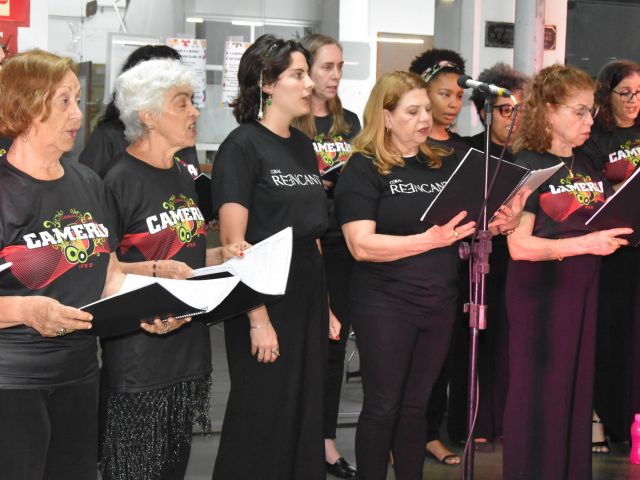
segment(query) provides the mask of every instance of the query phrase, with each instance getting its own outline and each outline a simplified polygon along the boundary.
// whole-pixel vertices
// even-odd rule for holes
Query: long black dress
[[[220,147],[212,174],[213,201],[215,211],[227,203],[239,203],[250,211],[245,239],[253,244],[288,226],[293,226],[294,244],[286,295],[279,301],[266,307],[277,336],[281,355],[275,363],[259,364],[250,351],[249,320],[244,316],[225,322],[225,338],[231,386],[213,478],[217,480],[236,479],[276,480],[325,479],[323,429],[322,421],[328,328],[328,309],[322,260],[315,240],[323,234],[328,225],[326,201],[311,141],[301,132],[293,128],[289,138],[280,137],[255,121],[240,126],[230,134]]]
[[[579,254],[560,261],[509,261],[506,293],[509,324],[509,385],[504,422],[504,478],[523,480],[567,480],[591,478],[591,420],[600,256]],[[567,166],[571,165],[576,178],[571,179],[567,169],[561,169],[528,198],[525,211],[535,214],[534,236],[550,239],[570,238],[590,233],[585,221],[605,202],[605,196],[611,193],[587,160],[577,152],[574,158],[562,158]],[[547,168],[558,163],[559,156],[524,151],[516,155],[516,163],[531,169]]]
[[[333,194],[340,177],[339,172],[340,168],[335,168],[322,177],[332,182],[333,186],[325,190],[329,215],[329,228],[321,240],[327,279],[327,286],[332,310],[341,324],[341,337],[339,341],[329,340],[328,349],[328,366],[325,399],[324,420],[324,437],[330,439],[335,439],[344,367],[345,350],[351,324],[348,314],[347,290],[354,261],[348,249],[339,225],[335,216]],[[330,130],[333,123],[333,116],[315,117],[316,136],[313,140],[320,171],[347,160],[352,152],[351,141],[360,130],[360,125],[357,115],[345,109],[344,115],[351,128],[349,134],[331,135]]]
[[[598,328],[595,372],[594,407],[604,424],[607,432],[614,440],[628,440],[629,428],[635,413],[640,411],[640,384],[637,380],[640,373],[640,288],[640,248],[628,246],[621,248],[613,254],[603,258],[600,279],[600,297],[598,315]],[[614,127],[610,131],[594,124],[591,136],[582,148],[599,171],[604,171],[605,177],[612,183],[619,183],[631,176],[640,162],[640,127],[636,125],[628,128]]]

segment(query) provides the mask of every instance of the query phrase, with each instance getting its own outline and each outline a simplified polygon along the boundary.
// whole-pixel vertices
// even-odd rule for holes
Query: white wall
[[[321,11],[322,1],[314,0],[233,0],[229,1],[217,0],[188,0],[187,5],[195,14],[212,15],[225,17],[234,16],[257,18],[281,19],[315,21],[320,21],[322,15]]]
[[[435,16],[436,22],[434,40],[434,45],[439,48],[449,48],[459,51],[466,61],[466,73],[475,78],[482,70],[491,66],[498,62],[504,62],[513,66],[513,48],[505,48],[485,47],[485,21],[515,22],[515,0],[456,0],[452,2],[444,2],[437,0],[435,7]],[[557,25],[557,36],[556,49],[544,52],[543,62],[545,66],[555,63],[564,63],[566,39],[567,0],[545,0],[545,24]],[[482,129],[475,110],[468,102],[468,91],[465,96],[466,100],[457,122],[459,132],[463,135],[474,134]]]
[[[48,50],[48,0],[31,0],[30,7],[30,27],[18,27],[18,51],[22,51],[35,48],[39,48],[44,50]]]
[[[367,42],[370,48],[369,65],[369,77],[364,80],[355,80],[343,79],[340,88],[340,96],[345,107],[355,112],[362,118],[362,113],[370,92],[376,80],[377,36],[378,32],[421,35],[429,36],[434,34],[434,0],[340,0],[340,6],[339,41],[344,42]]]

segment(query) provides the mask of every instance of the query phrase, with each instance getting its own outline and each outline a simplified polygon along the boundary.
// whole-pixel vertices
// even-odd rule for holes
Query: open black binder
[[[467,211],[467,216],[460,222],[477,221],[484,199],[484,184],[481,180],[484,178],[485,166],[484,152],[471,148],[448,180],[445,186],[438,194],[421,217],[421,221],[435,225],[445,224],[462,211]],[[489,162],[489,178],[491,179],[500,163],[500,169],[489,198],[487,206],[487,211],[490,218],[501,205],[508,202],[528,178],[530,170],[490,155]]]
[[[603,206],[584,223],[596,230],[602,230],[621,227],[628,227],[634,230],[633,234],[622,237],[629,240],[630,245],[637,246],[640,244],[640,168],[636,168],[634,172],[606,202]]]

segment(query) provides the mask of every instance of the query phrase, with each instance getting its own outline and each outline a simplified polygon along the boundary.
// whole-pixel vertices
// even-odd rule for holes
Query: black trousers
[[[328,345],[328,364],[325,395],[324,424],[324,437],[328,439],[335,439],[339,409],[341,388],[343,377],[346,346],[351,325],[350,318],[348,314],[348,305],[347,294],[350,276],[354,261],[344,241],[340,242],[322,243],[327,280],[327,286],[332,310],[341,323],[340,341],[329,340]]]
[[[213,480],[237,480],[241,479],[262,480],[326,480],[323,432],[323,407],[328,329],[328,308],[322,259],[314,239],[304,243],[294,242],[293,252],[286,294],[277,302],[266,307],[277,335],[281,355],[275,363],[259,364],[251,353],[248,319],[244,316],[225,322],[225,339],[231,386],[213,476]]]
[[[98,440],[97,425],[98,403],[98,386],[96,382],[57,388],[24,390],[0,390],[0,477],[13,480],[95,480],[97,476],[97,450]]]
[[[502,435],[504,410],[505,406],[508,381],[508,322],[506,313],[505,290],[507,270],[509,255],[505,239],[500,237],[493,240],[493,250],[490,257],[490,273],[487,277],[485,295],[485,305],[487,305],[487,328],[479,332],[478,361],[477,365],[479,388],[479,400],[474,437],[492,440]],[[451,349],[445,368],[450,382],[449,389],[447,427],[450,439],[456,441],[463,441],[467,439],[468,387],[470,340],[469,315],[462,312],[462,304],[469,301],[468,269],[466,262],[460,280],[461,299],[453,335]]]
[[[382,480],[386,478],[389,452],[393,451],[395,463],[394,467],[397,480],[414,480],[422,477],[426,431],[424,423],[424,415],[432,388],[442,368],[449,345],[455,305],[445,306],[442,310],[410,315],[374,306],[357,303],[352,305],[352,319],[358,342],[364,397],[356,433],[356,456],[360,480]]]
[[[629,428],[633,419],[633,414],[640,411],[640,322],[640,248],[623,247],[610,256],[603,258],[600,279],[600,292],[596,354],[596,371],[594,397],[594,407],[604,424],[608,434],[620,441],[629,439]]]
[[[509,336],[510,341],[509,358],[510,376],[504,422],[504,480],[579,480],[591,478],[591,421],[599,271],[600,259],[593,256],[569,257],[563,261],[527,262],[510,262],[507,281],[507,308],[510,325]]]

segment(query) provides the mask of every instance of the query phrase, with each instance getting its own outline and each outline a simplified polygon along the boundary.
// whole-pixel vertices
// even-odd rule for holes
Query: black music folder
[[[127,279],[132,280],[138,279],[137,285],[124,292],[107,297],[79,308],[93,315],[92,328],[86,332],[105,338],[117,336],[139,330],[141,321],[152,323],[155,317],[165,318],[171,316],[178,318],[190,316],[196,318],[210,311],[220,304],[239,283],[239,279],[229,275],[229,279],[220,281],[218,286],[203,290],[204,283],[187,282],[179,280],[156,279],[128,274]],[[172,286],[179,282],[183,283],[182,294],[172,291]],[[195,287],[190,289],[189,285]]]
[[[210,177],[203,173],[201,173],[194,179],[195,187],[198,198],[198,206],[207,224],[208,223],[216,218],[213,210],[211,186],[211,181]]]
[[[462,211],[467,211],[467,216],[460,223],[478,220],[484,199],[484,186],[485,164],[484,153],[476,149],[471,148],[447,181],[446,185],[438,194],[421,217],[421,221],[436,225],[445,224]],[[493,217],[498,208],[504,204],[510,205],[512,198],[521,188],[527,187],[534,191],[563,166],[562,162],[552,167],[533,171],[505,160],[490,155],[489,160],[489,183],[493,177],[496,168],[500,165],[497,177],[491,191],[487,205],[487,211],[489,219]]]
[[[640,168],[636,168],[635,172],[631,175],[605,203],[605,204],[584,223],[596,230],[603,230],[613,228],[626,227],[634,229],[633,234],[622,237],[629,240],[630,245],[637,246],[640,244]]]

